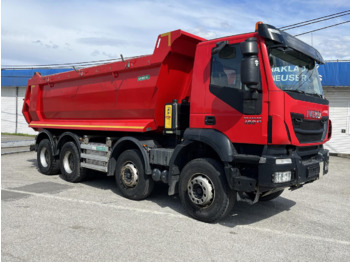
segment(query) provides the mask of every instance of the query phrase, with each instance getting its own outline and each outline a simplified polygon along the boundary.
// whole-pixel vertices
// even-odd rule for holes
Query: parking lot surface
[[[330,172],[320,180],[295,191],[286,190],[280,197],[273,201],[252,205],[242,202],[237,203],[232,216],[215,224],[206,224],[188,217],[184,212],[178,198],[167,196],[167,188],[160,184],[148,200],[134,201],[123,198],[116,189],[113,177],[100,176],[89,181],[77,184],[67,183],[58,176],[45,176],[36,171],[36,152],[2,155],[2,193],[1,198],[2,240],[2,261],[350,261],[350,160],[345,158],[330,157]]]

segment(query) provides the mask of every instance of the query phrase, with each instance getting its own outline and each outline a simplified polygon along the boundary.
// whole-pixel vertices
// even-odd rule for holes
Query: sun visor
[[[291,35],[270,25],[266,24],[259,24],[258,27],[258,34],[266,39],[268,39],[280,44],[282,44],[295,50],[305,54],[310,57],[314,59],[317,63],[322,64],[326,63],[325,62],[323,58],[319,52],[316,49],[302,41]]]

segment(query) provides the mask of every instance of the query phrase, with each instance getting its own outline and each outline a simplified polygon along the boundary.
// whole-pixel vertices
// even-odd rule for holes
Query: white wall
[[[329,87],[324,88],[326,98],[330,101],[330,118],[332,121],[333,131],[331,140],[325,144],[325,148],[329,149],[333,153],[350,154],[350,87],[339,87],[335,88]],[[1,132],[16,133],[16,87],[1,87]],[[18,87],[18,116],[17,133],[32,134],[37,134],[34,130],[29,127],[22,114],[23,99],[25,95],[26,87]],[[346,133],[341,133],[343,129]]]
[[[333,153],[350,154],[350,87],[339,87],[335,88],[331,87],[325,87],[324,89],[326,98],[329,100],[330,112],[330,118],[332,122],[332,137],[330,141],[326,143],[325,148],[331,150],[329,151]]]
[[[25,95],[26,87],[18,87],[17,110],[17,130],[16,127],[16,87],[1,87],[1,132],[13,133],[17,133],[30,134],[34,134],[38,133],[31,128],[29,128],[27,123],[24,118],[22,114],[23,100]]]

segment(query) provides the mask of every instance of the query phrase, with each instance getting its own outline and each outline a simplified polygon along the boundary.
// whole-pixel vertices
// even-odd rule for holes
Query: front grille
[[[295,134],[297,138],[300,143],[309,143],[320,142],[324,140],[325,133],[327,129],[328,119],[328,117],[322,117],[321,119],[315,120],[310,120],[304,119],[304,115],[303,114],[291,113],[291,117]]]
[[[303,147],[297,147],[297,149],[296,149],[299,156],[303,159],[312,159],[312,157],[317,156],[321,146],[305,146]]]

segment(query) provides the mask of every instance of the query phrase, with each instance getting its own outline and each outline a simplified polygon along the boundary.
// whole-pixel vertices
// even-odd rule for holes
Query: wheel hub
[[[138,172],[136,167],[131,163],[128,163],[124,165],[121,171],[121,176],[123,184],[127,187],[129,187],[131,188],[136,186],[138,182]]]
[[[63,161],[63,165],[66,172],[70,174],[73,172],[74,168],[74,159],[73,154],[69,151],[67,151],[64,156]]]
[[[211,204],[213,200],[214,192],[213,187],[210,180],[205,176],[203,175],[198,175],[191,179],[188,185],[188,194],[190,199],[193,203],[197,205],[204,206]]]
[[[43,147],[40,152],[40,161],[41,165],[45,168],[48,167],[49,159],[49,153],[46,147]]]

